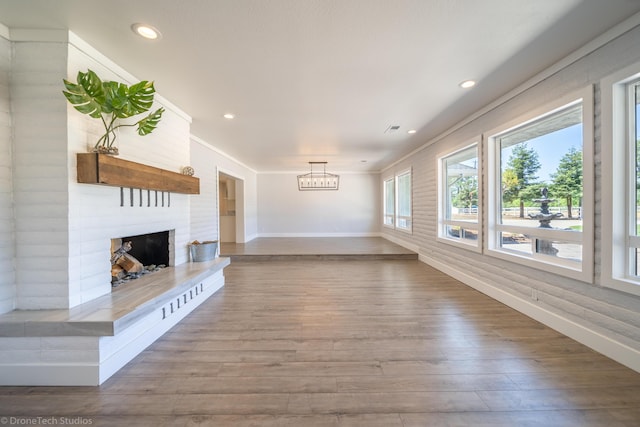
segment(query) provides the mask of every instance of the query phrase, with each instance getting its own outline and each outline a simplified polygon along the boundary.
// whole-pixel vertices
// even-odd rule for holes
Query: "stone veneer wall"
[[[13,309],[16,294],[14,261],[15,253],[14,244],[15,240],[14,233],[14,224],[12,182],[12,163],[10,99],[9,88],[11,57],[11,43],[5,38],[0,35],[0,273],[0,314]]]
[[[617,348],[624,353],[619,359],[640,369],[640,297],[601,287],[601,257],[609,255],[601,253],[601,197],[603,190],[601,186],[601,150],[599,84],[600,79],[615,71],[640,60],[640,26],[632,30],[574,62],[500,105],[488,111],[439,140],[426,144],[424,148],[400,162],[387,168],[382,175],[382,179],[396,171],[413,167],[414,226],[412,236],[384,228],[383,235],[393,240],[400,241],[417,249],[422,259],[475,287],[504,297],[502,301],[530,314],[540,314],[537,318],[545,322],[574,332],[574,337],[590,345],[592,340],[601,342],[598,351],[607,352],[605,342],[617,343]],[[437,158],[451,147],[462,143],[512,120],[561,96],[584,88],[590,85],[595,85],[595,283],[581,282],[499,259],[491,256],[462,249],[437,241],[438,171]],[[487,154],[484,145],[483,150],[484,161],[483,180],[485,191],[482,207],[486,216]],[[616,346],[611,346],[610,356],[615,358]],[[531,299],[532,289],[537,292],[537,300]]]

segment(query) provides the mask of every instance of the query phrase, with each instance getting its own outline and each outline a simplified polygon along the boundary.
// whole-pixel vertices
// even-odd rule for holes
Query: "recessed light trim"
[[[147,24],[139,23],[134,23],[131,27],[132,31],[136,34],[144,38],[151,40],[155,40],[161,38],[161,34],[159,30],[152,26]]]
[[[472,80],[465,80],[459,84],[460,87],[466,89],[470,88],[476,85],[476,81]]]
[[[223,118],[228,119],[226,120],[231,120],[235,118],[235,115],[231,113],[227,113],[223,115]]]
[[[409,134],[413,134],[417,133],[417,130],[413,129],[409,130],[406,132]]]

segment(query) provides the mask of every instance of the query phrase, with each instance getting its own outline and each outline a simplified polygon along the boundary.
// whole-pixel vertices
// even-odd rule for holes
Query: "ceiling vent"
[[[386,129],[384,133],[389,134],[394,133],[399,130],[400,126],[398,125],[391,125]]]

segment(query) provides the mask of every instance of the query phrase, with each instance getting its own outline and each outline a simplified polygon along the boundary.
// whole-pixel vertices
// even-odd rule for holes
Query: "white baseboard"
[[[387,234],[381,234],[381,237],[394,243],[405,248],[414,252],[419,253],[419,246],[406,241],[406,240],[401,239]]]
[[[544,308],[525,299],[518,297],[470,275],[450,267],[425,255],[419,254],[419,260],[435,268],[494,299],[530,317],[563,334],[624,365],[640,373],[640,352],[624,344],[576,322]]]

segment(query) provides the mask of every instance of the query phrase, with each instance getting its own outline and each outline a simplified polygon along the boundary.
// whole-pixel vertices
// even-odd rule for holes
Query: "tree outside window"
[[[512,257],[522,263],[533,266],[538,262],[560,267],[554,270],[563,275],[566,268],[576,271],[576,277],[589,279],[588,269],[582,264],[585,259],[585,242],[583,209],[584,197],[584,144],[585,134],[584,103],[580,100],[552,110],[548,113],[488,137],[490,154],[495,160],[490,189],[496,191],[489,196],[493,214],[489,222],[489,252],[504,257]]]
[[[504,202],[512,203],[516,200],[519,204],[519,218],[525,218],[525,209],[524,211],[525,200],[531,200],[533,195],[532,190],[537,189],[538,185],[538,176],[535,174],[540,170],[541,166],[538,155],[535,149],[528,147],[527,143],[522,143],[516,145],[511,152],[510,156],[502,175],[502,198]]]

